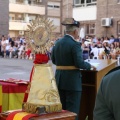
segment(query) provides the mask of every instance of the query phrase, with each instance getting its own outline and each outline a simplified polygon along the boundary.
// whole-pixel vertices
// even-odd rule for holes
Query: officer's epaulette
[[[119,66],[117,67],[116,67],[109,71],[105,76],[117,70],[120,70],[120,66]]]

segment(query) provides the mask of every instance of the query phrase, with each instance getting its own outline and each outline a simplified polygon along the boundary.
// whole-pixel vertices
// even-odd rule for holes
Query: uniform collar
[[[72,35],[68,34],[65,35],[72,37],[71,38],[76,41]]]

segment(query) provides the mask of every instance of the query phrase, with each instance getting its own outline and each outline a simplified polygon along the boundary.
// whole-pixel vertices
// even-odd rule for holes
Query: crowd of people
[[[88,58],[95,59],[116,59],[120,54],[120,39],[117,35],[117,37],[114,37],[112,34],[110,38],[106,37],[96,38],[97,37],[92,38],[94,37],[90,37],[86,36],[86,38],[81,40],[81,45],[83,52],[83,58],[86,59],[90,59]]]
[[[28,48],[27,47],[26,43],[25,38],[21,37],[11,38],[9,35],[7,36],[2,35],[1,39],[0,40],[0,55],[5,58],[24,58],[28,56],[30,56],[31,50]]]
[[[11,39],[10,35],[6,36],[2,35],[0,38],[0,53],[1,57],[6,58],[14,58],[23,59],[27,59],[34,60],[35,55],[34,54],[32,51],[32,50],[26,41],[26,40],[24,36],[18,37],[12,37]],[[50,54],[49,56],[51,49],[51,48],[47,51],[49,52],[47,53],[50,58]],[[53,45],[53,42],[51,42],[51,46]]]
[[[95,37],[87,36],[84,38],[83,39],[79,38],[76,40],[81,43],[80,44],[83,51],[83,58],[84,60],[89,59],[117,59],[117,58],[120,54],[120,39],[117,35],[117,37],[114,37],[112,34],[110,38],[106,37],[97,38]],[[5,58],[14,58],[25,59],[29,59],[33,60],[34,58],[34,52],[33,54],[31,48],[29,48],[26,42],[26,41],[25,37],[12,37],[12,39],[9,35],[7,36],[2,35],[2,37],[0,39],[0,55]],[[51,41],[51,46],[47,53],[50,59],[51,59],[51,54],[52,48],[54,44],[55,41],[61,37],[61,36]]]

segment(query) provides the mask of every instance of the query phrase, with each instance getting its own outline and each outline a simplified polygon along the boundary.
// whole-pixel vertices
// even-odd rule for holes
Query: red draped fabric
[[[28,113],[27,112],[19,111],[17,111],[17,110],[9,114],[6,120],[28,120],[33,117],[43,116],[46,115],[46,114],[40,114],[42,115]],[[67,110],[63,110],[60,112],[56,112],[59,113],[63,113],[67,112]],[[47,113],[47,114],[52,115],[56,114],[54,113]]]
[[[0,81],[0,112],[10,110],[16,109],[20,109],[22,108],[22,104],[24,96],[24,94],[27,88],[27,81],[26,84],[20,83],[21,84],[17,83],[17,84],[13,82],[7,82],[7,80],[5,81]]]
[[[20,111],[15,111],[11,113],[10,113],[7,118],[6,120],[29,120],[29,118],[34,117],[39,115],[37,114],[33,114]]]
[[[37,64],[43,64],[48,63],[49,58],[47,54],[36,54],[35,57],[34,63]]]

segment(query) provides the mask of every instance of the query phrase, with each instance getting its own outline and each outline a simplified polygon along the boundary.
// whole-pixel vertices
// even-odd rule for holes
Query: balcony
[[[74,7],[83,7],[96,6],[97,4],[97,2],[95,2],[85,3],[87,2],[83,3],[74,4]]]
[[[14,13],[22,13],[35,14],[45,15],[45,6],[40,5],[40,6],[31,5],[27,4],[22,4],[10,3],[9,6],[9,12]]]
[[[97,6],[92,6],[90,7],[77,7],[73,8],[73,18],[74,18],[78,21],[83,21],[92,20],[96,20],[97,18],[96,19],[97,10]]]
[[[13,20],[9,22],[9,30],[19,30],[23,31],[27,30],[27,24],[29,24],[21,20]]]
[[[27,25],[30,24],[22,20],[11,20],[13,21],[9,21],[9,30],[12,31],[26,31],[27,29]],[[52,32],[59,33],[60,31],[60,26],[54,26],[57,28]]]

